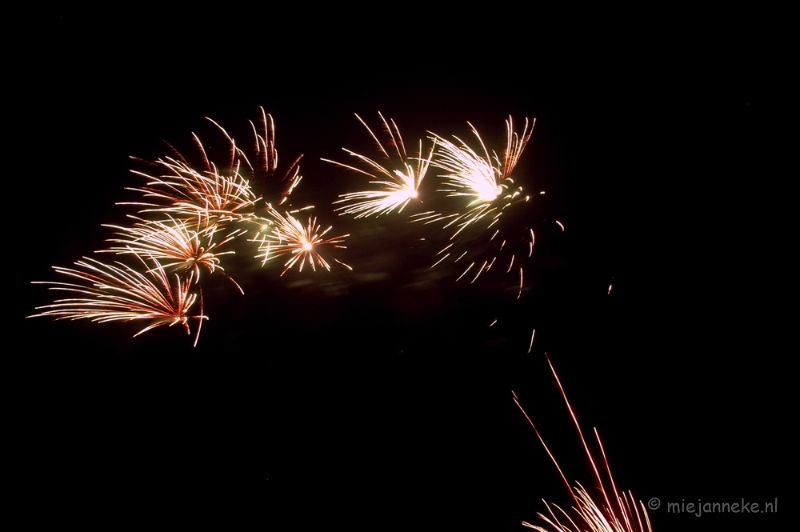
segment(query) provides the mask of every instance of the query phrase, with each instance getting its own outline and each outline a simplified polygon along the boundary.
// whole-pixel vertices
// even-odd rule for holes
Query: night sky
[[[13,141],[5,140],[8,180],[15,188],[6,236],[12,237],[5,275],[15,284],[7,321],[12,341],[7,349],[14,500],[31,524],[45,522],[140,528],[207,524],[275,530],[347,529],[521,530],[520,521],[536,522],[542,499],[569,506],[568,494],[547,454],[511,398],[514,389],[572,482],[593,485],[590,468],[544,355],[549,354],[587,436],[598,427],[617,483],[642,501],[780,502],[779,513],[791,508],[778,478],[796,463],[789,456],[789,301],[783,182],[779,166],[779,83],[745,16],[720,27],[685,23],[677,33],[614,23],[586,30],[559,18],[565,30],[545,39],[549,18],[474,20],[469,26],[448,18],[360,21],[340,12],[279,21],[243,13],[107,17],[66,10],[34,18],[23,41],[30,54],[13,62]],[[134,209],[115,204],[139,198],[125,187],[142,186],[135,157],[152,161],[169,154],[168,143],[194,161],[193,131],[207,144],[224,145],[211,117],[248,150],[261,106],[275,118],[280,164],[301,155],[302,182],[291,197],[296,206],[313,204],[320,223],[350,237],[335,256],[354,268],[281,273],[280,258],[262,267],[247,241],[222,266],[246,291],[243,296],[221,274],[203,275],[205,321],[197,348],[182,329],[160,327],[134,339],[136,325],[24,319],[54,298],[38,281],[60,281],[52,266],[66,266],[106,246],[112,232],[100,224],[123,224]],[[430,268],[445,232],[432,225],[409,224],[405,216],[358,220],[336,214],[331,203],[366,181],[319,158],[351,163],[342,147],[377,158],[373,143],[354,113],[379,130],[378,112],[396,121],[408,146],[434,133],[471,140],[468,120],[491,148],[503,149],[506,117],[537,119],[535,129],[514,175],[518,185],[539,194],[513,214],[512,221],[537,233],[522,295],[518,300],[516,278],[491,272],[471,284],[456,280],[462,269],[446,264]],[[654,530],[765,529],[778,523],[778,515],[683,515],[651,510]]]

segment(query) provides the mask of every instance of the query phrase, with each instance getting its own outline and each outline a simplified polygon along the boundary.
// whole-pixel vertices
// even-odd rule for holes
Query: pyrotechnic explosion
[[[304,225],[299,214],[311,207],[280,211],[271,205],[282,206],[301,180],[298,156],[279,178],[274,121],[262,108],[262,133],[252,121],[255,153],[249,158],[226,131],[212,120],[228,141],[229,153],[223,165],[210,159],[198,136],[192,135],[202,157],[199,171],[179,154],[149,163],[159,172],[132,171],[148,181],[143,187],[129,189],[143,194],[143,202],[126,203],[140,208],[134,222],[131,227],[108,225],[116,234],[111,247],[99,251],[135,259],[135,267],[119,261],[109,265],[88,257],[75,262],[76,268],[54,267],[55,271],[75,282],[35,282],[74,295],[37,308],[32,316],[97,322],[134,321],[145,323],[135,336],[164,325],[179,325],[192,334],[191,322],[197,320],[195,346],[203,320],[201,270],[224,272],[221,258],[234,252],[223,248],[245,233],[258,247],[253,256],[263,263],[285,256],[281,276],[294,267],[301,273],[304,267],[331,269],[331,261],[352,269],[338,259],[321,254],[320,250],[343,248],[345,235],[326,237],[333,228],[324,229],[311,214]],[[423,195],[436,209],[412,216],[421,233],[433,227],[449,235],[447,244],[435,254],[433,268],[449,261],[463,269],[457,279],[466,278],[473,282],[493,268],[519,277],[518,298],[523,289],[524,261],[532,256],[535,237],[532,227],[504,223],[510,210],[532,198],[511,177],[531,136],[533,124],[526,120],[521,134],[514,131],[511,116],[506,121],[506,146],[500,155],[488,149],[474,126],[468,124],[480,148],[476,150],[456,136],[454,142],[430,132],[431,145],[426,152],[421,139],[416,155],[409,156],[396,123],[378,114],[388,141],[385,145],[357,114],[382,154],[381,162],[344,148],[364,169],[327,159],[323,160],[370,177],[371,189],[339,195],[336,210],[360,220],[399,212]],[[522,524],[539,532],[652,532],[647,510],[628,492],[617,491],[597,430],[595,435],[602,459],[598,461],[590,450],[555,370],[547,359],[591,465],[600,496],[593,495],[579,483],[573,488],[515,394],[514,399],[555,465],[575,504],[570,510],[545,502],[547,514],[539,514],[545,525]],[[430,167],[441,170],[439,188],[421,190]]]
[[[535,432],[558,471],[573,500],[574,505],[570,511],[545,501],[547,515],[539,513],[539,517],[547,524],[547,528],[522,521],[524,526],[540,532],[652,532],[647,509],[641,502],[636,501],[631,492],[619,492],[613,479],[603,446],[596,428],[594,432],[602,459],[600,463],[605,473],[601,473],[595,456],[590,450],[567,396],[548,356],[547,361],[575,426],[594,475],[593,482],[599,491],[600,496],[592,496],[588,490],[579,483],[574,487],[570,486],[561,468],[536,427],[521,404],[516,394],[512,392],[514,400]]]
[[[279,177],[274,120],[261,108],[261,125],[250,122],[254,139],[252,152],[249,156],[222,126],[208,118],[223,136],[228,150],[215,160],[196,134],[191,134],[200,155],[200,165],[196,167],[170,145],[173,155],[146,164],[157,171],[132,171],[147,180],[145,186],[128,188],[143,195],[142,201],[122,203],[140,208],[132,226],[109,226],[117,232],[106,252],[138,259],[132,271],[149,261],[157,264],[156,271],[166,270],[179,276],[181,286],[196,285],[199,294],[201,270],[224,272],[221,258],[234,252],[224,248],[238,237],[249,234],[247,240],[258,245],[253,255],[264,264],[277,257],[288,256],[280,276],[295,267],[300,273],[307,264],[315,272],[318,266],[330,271],[332,262],[352,268],[327,252],[342,248],[346,235],[331,237],[311,213],[304,224],[298,214],[314,207],[281,208],[301,180],[299,155]],[[509,210],[531,199],[511,177],[533,130],[527,119],[521,133],[514,132],[511,116],[506,121],[506,144],[500,155],[488,149],[474,126],[469,125],[479,146],[477,150],[457,137],[453,142],[430,132],[430,146],[420,139],[416,154],[409,155],[397,124],[379,113],[385,142],[356,114],[381,153],[380,162],[345,148],[362,168],[326,159],[322,160],[370,177],[371,190],[341,194],[335,210],[362,219],[401,212],[410,202],[425,198],[434,209],[411,216],[421,234],[440,224],[436,233],[454,231],[437,253],[432,253],[431,268],[452,260],[462,270],[456,281],[466,278],[473,282],[493,268],[515,275],[518,298],[523,290],[525,260],[533,254],[534,233],[531,227],[516,223],[504,224]],[[69,305],[72,313],[79,314],[78,302],[92,309],[91,298],[104,299],[95,287]],[[439,182],[426,190],[421,187],[430,168],[440,169]],[[85,289],[78,285],[66,285],[76,292]],[[96,268],[115,268],[93,261]],[[56,268],[57,273],[66,274],[68,270]]]
[[[273,258],[289,254],[290,258],[285,264],[281,276],[298,263],[298,271],[302,271],[304,265],[307,261],[315,272],[317,264],[330,271],[330,265],[318,251],[319,247],[329,245],[339,248],[346,247],[340,245],[348,235],[344,235],[328,238],[323,238],[333,227],[329,227],[320,233],[320,228],[315,217],[310,216],[307,225],[303,226],[295,217],[288,213],[284,215],[269,206],[267,214],[269,218],[264,226],[264,233],[261,237],[256,239],[260,244],[260,253],[255,258],[263,257],[263,263]],[[350,269],[348,265],[334,259],[337,262]]]
[[[517,298],[521,297],[524,281],[524,262],[532,255],[535,236],[531,227],[505,223],[509,210],[531,200],[531,196],[523,192],[522,186],[515,186],[511,176],[532,134],[533,124],[526,119],[521,135],[514,131],[513,121],[510,116],[506,121],[506,146],[501,155],[489,150],[475,127],[469,124],[479,146],[478,151],[456,136],[455,143],[431,132],[432,137],[438,146],[431,165],[446,172],[441,175],[443,187],[437,191],[460,202],[460,209],[443,210],[444,214],[426,213],[414,218],[427,224],[445,221],[443,229],[456,228],[447,243],[436,255],[434,266],[450,261],[464,265],[458,280],[465,278],[475,283],[479,276],[495,267],[505,273],[515,275],[518,280]]]
[[[358,218],[388,214],[394,211],[401,212],[410,201],[419,199],[419,188],[428,170],[435,148],[435,140],[426,157],[423,157],[423,142],[419,140],[419,148],[416,157],[409,157],[399,130],[394,120],[387,121],[379,112],[384,131],[389,139],[390,150],[386,149],[378,138],[364,121],[357,115],[358,120],[362,123],[376,143],[386,162],[382,163],[344,148],[344,151],[360,160],[369,169],[365,171],[353,166],[326,159],[322,160],[365,175],[371,178],[369,185],[376,185],[377,189],[348,193],[340,195],[342,199],[335,202],[345,204],[335,209],[343,214],[351,214]]]
[[[45,311],[29,317],[48,316],[58,319],[87,319],[100,323],[115,321],[125,321],[144,320],[150,322],[136,336],[159,326],[181,324],[190,335],[189,319],[198,319],[197,341],[202,320],[208,318],[202,314],[202,307],[199,315],[189,317],[188,312],[198,298],[197,293],[191,292],[194,273],[192,268],[184,275],[174,274],[174,284],[161,265],[154,258],[143,274],[124,264],[117,262],[113,265],[105,264],[90,258],[74,263],[82,269],[55,267],[56,272],[79,280],[82,284],[59,282],[40,282],[36,284],[51,284],[50,290],[70,292],[84,297],[58,299],[52,304],[36,308]]]
[[[307,262],[313,271],[318,265],[330,271],[329,259],[350,268],[337,259],[324,257],[319,251],[326,246],[341,248],[346,235],[324,238],[331,228],[321,231],[315,216],[310,216],[305,227],[291,214],[314,207],[306,207],[281,215],[270,203],[283,204],[300,181],[299,156],[290,164],[282,177],[277,177],[278,165],[274,120],[262,109],[262,132],[250,121],[254,137],[254,154],[249,158],[227,131],[210,119],[224,136],[229,149],[222,161],[213,161],[197,135],[191,134],[200,154],[201,164],[196,168],[173,147],[173,155],[145,164],[157,168],[156,172],[131,171],[147,180],[146,186],[128,189],[143,194],[143,201],[122,203],[140,208],[131,227],[109,225],[118,236],[108,240],[115,245],[99,251],[137,259],[134,267],[117,261],[113,266],[91,259],[75,262],[82,270],[54,267],[59,274],[70,276],[84,284],[44,281],[54,290],[68,291],[80,295],[37,308],[44,311],[29,317],[50,316],[59,319],[89,319],[97,322],[145,320],[150,322],[137,335],[164,324],[181,324],[189,331],[189,319],[209,319],[204,315],[188,316],[188,310],[202,294],[200,268],[212,273],[219,270],[243,293],[241,287],[224,272],[221,257],[235,252],[222,248],[238,237],[251,232],[259,246],[253,255],[264,263],[275,257],[290,254],[282,274],[296,264],[301,272]],[[174,278],[174,286],[168,279],[167,270]]]
[[[122,254],[132,254],[142,257],[146,256],[161,262],[162,266],[182,272],[191,269],[196,283],[200,281],[200,265],[213,274],[215,270],[225,271],[220,264],[220,256],[234,253],[234,251],[218,251],[227,243],[247,231],[243,229],[233,230],[218,241],[213,240],[221,226],[215,225],[204,227],[198,216],[197,222],[191,225],[184,221],[171,219],[167,222],[133,219],[140,220],[131,227],[105,225],[116,230],[120,238],[107,240],[120,245],[98,251]],[[229,277],[243,295],[243,290]]]

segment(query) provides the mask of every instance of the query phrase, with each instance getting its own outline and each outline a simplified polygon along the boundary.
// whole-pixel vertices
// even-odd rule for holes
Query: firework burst
[[[441,176],[445,187],[439,190],[448,196],[466,199],[466,211],[448,215],[426,215],[420,220],[428,221],[447,220],[446,228],[454,225],[458,228],[454,236],[467,227],[484,219],[488,220],[487,229],[495,224],[505,208],[523,194],[521,186],[512,190],[513,181],[511,175],[532,133],[533,125],[526,119],[522,134],[518,134],[514,131],[512,117],[506,119],[507,140],[506,147],[501,158],[496,152],[490,153],[475,127],[469,124],[480,146],[479,152],[455,136],[456,143],[431,133],[432,137],[439,147],[434,155],[432,165],[445,171]]]
[[[257,199],[250,186],[250,182],[240,174],[242,160],[235,161],[230,174],[224,174],[206,156],[199,139],[194,137],[203,154],[206,170],[202,172],[193,169],[186,161],[173,158],[162,158],[153,163],[167,172],[156,177],[136,170],[132,172],[149,180],[145,187],[128,189],[144,194],[145,198],[152,199],[155,203],[148,202],[126,203],[132,205],[147,207],[139,212],[159,212],[182,219],[192,220],[200,217],[206,226],[211,226],[216,223],[243,219],[249,217]]]
[[[258,180],[261,186],[270,185],[275,181],[278,170],[278,153],[275,146],[275,125],[272,115],[266,113],[262,106],[261,109],[263,134],[259,132],[254,122],[250,122],[255,140],[255,152],[265,173],[265,179]],[[277,180],[280,184],[279,198],[277,202],[281,206],[301,181],[299,162],[304,154],[299,154],[290,164],[282,177]],[[235,144],[232,138],[225,132],[226,137],[230,140],[231,144]],[[255,167],[250,167],[255,171]],[[223,132],[225,131],[218,125]]]
[[[244,233],[243,229],[233,230],[219,240],[214,240],[220,229],[218,225],[202,228],[200,220],[192,226],[181,220],[171,219],[167,222],[140,220],[132,227],[106,226],[117,230],[118,238],[108,240],[118,245],[100,251],[120,254],[132,254],[142,257],[146,256],[158,261],[166,269],[173,269],[181,272],[192,271],[195,283],[199,282],[201,265],[211,274],[218,269],[224,274],[224,270],[220,264],[220,256],[234,253],[234,251],[219,251],[222,246]],[[237,287],[243,293],[242,289],[232,278],[228,277]]]
[[[434,267],[447,261],[464,266],[457,280],[467,279],[474,283],[482,274],[494,269],[515,275],[518,279],[517,297],[521,296],[524,283],[524,263],[532,254],[535,237],[532,229],[524,223],[520,225],[518,220],[508,221],[509,215],[518,206],[531,200],[531,196],[523,192],[522,186],[515,186],[511,176],[531,136],[534,122],[526,120],[521,134],[514,131],[513,118],[506,119],[506,146],[501,155],[489,150],[475,127],[469,124],[479,146],[478,151],[456,136],[454,142],[431,133],[438,146],[431,165],[442,170],[443,187],[438,191],[460,201],[459,209],[448,214],[426,213],[416,216],[413,220],[429,224],[444,221],[443,229],[455,228],[446,245],[437,252]]]
[[[548,514],[538,513],[539,517],[547,524],[547,528],[523,522],[523,525],[539,532],[653,532],[647,510],[642,503],[635,500],[631,492],[619,492],[613,479],[603,446],[596,428],[594,432],[600,452],[604,474],[601,474],[595,455],[590,451],[573,409],[567,398],[562,385],[548,356],[548,363],[578,433],[585,452],[594,474],[594,482],[599,489],[600,497],[593,496],[578,482],[574,488],[570,486],[561,468],[536,427],[521,404],[517,396],[513,394],[514,400],[535,432],[556,467],[574,502],[572,511],[562,509],[557,505],[545,502]]]
[[[260,245],[260,253],[255,257],[263,259],[262,264],[276,257],[289,255],[281,275],[296,265],[301,272],[307,262],[315,272],[318,265],[330,271],[330,265],[320,253],[319,248],[325,246],[332,246],[336,248],[346,248],[342,244],[348,235],[342,235],[330,238],[324,237],[333,227],[322,230],[315,217],[309,215],[308,222],[305,226],[290,213],[282,214],[268,205],[268,218],[264,219],[260,236],[256,238]],[[331,259],[351,270],[348,265],[336,259]]]
[[[201,215],[206,227],[223,222],[246,220],[253,216],[256,204],[262,196],[273,199],[282,205],[301,180],[299,164],[302,154],[295,158],[282,177],[278,178],[278,153],[275,146],[275,126],[273,118],[261,108],[262,121],[261,132],[254,122],[250,121],[254,139],[255,166],[229,133],[214,120],[207,118],[224,136],[228,144],[228,153],[222,167],[210,159],[199,137],[193,132],[192,136],[201,156],[203,170],[196,170],[174,147],[175,156],[163,158],[149,164],[160,169],[161,173],[156,175],[136,170],[132,172],[148,180],[145,187],[128,189],[143,194],[148,201],[125,203],[145,208],[139,212],[165,213],[180,219],[193,219]],[[280,187],[277,194],[269,193],[278,182]]]
[[[379,113],[383,128],[388,137],[390,149],[387,150],[369,126],[356,114],[357,119],[362,123],[376,143],[386,162],[382,163],[344,148],[345,152],[359,160],[369,170],[363,170],[353,166],[326,159],[322,160],[365,175],[371,178],[369,185],[375,185],[377,189],[342,194],[336,203],[343,203],[336,210],[360,218],[388,214],[394,211],[401,212],[411,200],[419,199],[419,188],[427,172],[432,159],[436,142],[431,146],[427,157],[423,157],[423,145],[420,139],[417,157],[409,157],[399,130],[393,119],[387,120]]]
[[[56,319],[87,319],[94,322],[131,321],[145,320],[149,324],[133,336],[137,336],[158,326],[180,324],[191,334],[189,321],[193,319],[198,321],[195,346],[199,337],[202,320],[207,319],[202,313],[202,307],[199,315],[190,316],[189,311],[199,297],[191,291],[193,271],[183,276],[176,274],[172,283],[162,265],[153,259],[152,266],[145,264],[147,271],[143,274],[122,263],[106,264],[84,256],[84,260],[75,263],[80,269],[53,267],[58,273],[78,280],[81,284],[61,282],[34,282],[38,284],[51,285],[49,289],[74,293],[79,297],[58,299],[52,304],[36,308],[43,311],[28,317],[50,316]]]

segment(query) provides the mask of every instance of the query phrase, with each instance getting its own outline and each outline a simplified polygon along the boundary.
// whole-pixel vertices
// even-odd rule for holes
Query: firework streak
[[[588,446],[575,414],[552,364],[548,358],[548,363],[577,431],[594,475],[593,481],[599,490],[600,497],[593,496],[578,482],[575,487],[571,487],[558,463],[536,427],[522,406],[517,396],[513,394],[514,400],[535,432],[557,469],[573,500],[574,504],[571,511],[563,509],[557,505],[545,502],[547,514],[538,513],[539,517],[547,524],[546,528],[523,522],[524,526],[540,532],[653,532],[646,507],[635,500],[631,492],[619,492],[613,479],[602,443],[595,428],[594,432],[602,458],[600,462],[603,467],[604,475],[598,468],[598,461]]]

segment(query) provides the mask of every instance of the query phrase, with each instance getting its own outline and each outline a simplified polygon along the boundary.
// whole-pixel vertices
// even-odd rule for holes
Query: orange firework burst
[[[372,179],[369,183],[378,187],[377,189],[350,193],[339,195],[342,199],[335,202],[346,204],[336,209],[359,218],[388,214],[394,211],[401,212],[406,205],[414,199],[418,199],[419,188],[431,162],[435,145],[435,140],[426,158],[422,156],[423,148],[421,140],[417,157],[409,157],[398,127],[392,119],[388,121],[379,113],[384,129],[389,138],[389,145],[394,150],[387,150],[366,123],[356,114],[357,119],[362,123],[374,140],[387,162],[381,163],[367,157],[343,148],[344,151],[360,160],[370,170],[365,170],[327,159],[321,160],[364,174]]]
[[[199,296],[191,291],[193,271],[183,276],[175,274],[172,284],[160,263],[154,259],[152,266],[143,274],[122,263],[108,264],[84,257],[85,261],[78,261],[74,264],[82,269],[53,267],[59,273],[78,280],[82,284],[59,282],[34,282],[40,284],[51,285],[50,289],[76,293],[79,297],[56,300],[53,304],[36,308],[45,311],[28,317],[50,316],[56,319],[88,319],[94,322],[129,321],[144,320],[149,324],[133,336],[137,336],[158,326],[181,324],[190,335],[189,320],[198,319],[198,325],[195,346],[199,337],[201,321],[208,318],[202,314],[202,307],[199,315],[189,316],[188,312]]]
[[[600,497],[593,496],[578,482],[575,487],[571,487],[558,463],[536,427],[522,406],[516,394],[513,394],[514,401],[523,413],[553,462],[572,497],[574,504],[571,512],[563,509],[557,505],[545,502],[548,515],[538,514],[549,528],[540,527],[526,522],[521,523],[527,527],[540,532],[653,532],[647,510],[642,503],[635,500],[631,492],[618,492],[598,432],[594,429],[595,436],[601,453],[604,476],[598,468],[598,461],[588,446],[576,417],[553,366],[548,357],[548,363],[578,433],[594,475],[594,480],[599,489]]]
[[[263,258],[262,264],[273,258],[289,254],[290,256],[281,275],[298,264],[298,271],[302,271],[306,261],[315,272],[317,264],[330,271],[330,265],[318,251],[321,246],[332,246],[336,248],[346,248],[341,244],[348,235],[342,235],[330,238],[323,238],[333,227],[329,227],[322,231],[315,217],[309,216],[308,222],[305,226],[290,213],[282,214],[268,205],[268,219],[263,220],[262,233],[256,240],[260,243],[260,253],[256,258]],[[349,269],[353,268],[336,259],[332,259]]]

